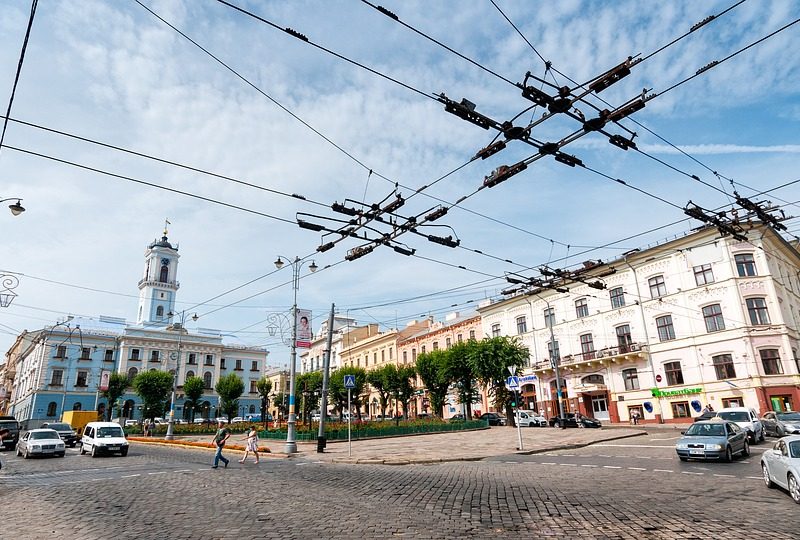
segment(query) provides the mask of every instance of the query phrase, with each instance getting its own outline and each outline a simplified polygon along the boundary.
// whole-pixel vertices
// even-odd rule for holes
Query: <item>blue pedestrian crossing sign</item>
[[[510,389],[518,389],[519,387],[519,377],[517,376],[511,376],[506,379],[506,386]]]
[[[350,389],[356,388],[355,387],[355,375],[344,375],[344,387]]]

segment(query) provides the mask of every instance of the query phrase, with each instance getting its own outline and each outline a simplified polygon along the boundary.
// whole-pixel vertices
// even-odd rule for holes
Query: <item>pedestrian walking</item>
[[[220,461],[224,462],[224,466],[226,469],[230,461],[222,455],[222,452],[226,442],[230,438],[231,434],[230,432],[225,426],[224,421],[220,420],[218,423],[218,429],[214,438],[213,443],[216,447],[216,451],[212,468],[217,469]]]
[[[144,437],[148,437],[149,435],[149,422],[145,421],[143,421],[142,426],[143,435]]]
[[[258,436],[257,431],[255,426],[251,426],[245,437],[241,439],[246,441],[245,453],[243,458],[238,462],[244,464],[250,452],[252,452],[255,458],[255,464],[259,464],[258,443]]]
[[[631,414],[631,418],[633,423],[633,425],[638,425],[639,423],[640,414],[638,410],[639,409],[634,409]]]

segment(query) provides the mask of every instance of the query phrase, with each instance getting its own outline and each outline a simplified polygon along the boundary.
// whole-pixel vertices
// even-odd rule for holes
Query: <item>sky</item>
[[[293,297],[291,264],[276,270],[275,258],[303,258],[297,295],[299,307],[312,310],[315,332],[334,303],[338,313],[388,329],[431,315],[441,321],[449,311],[467,313],[508,286],[503,275],[539,276],[538,267],[576,268],[585,260],[611,260],[633,248],[643,248],[699,226],[681,211],[691,201],[707,209],[730,208],[732,191],[781,206],[788,216],[800,216],[800,54],[800,23],[746,48],[800,17],[800,3],[792,1],[565,1],[547,4],[522,1],[387,1],[382,5],[399,17],[399,23],[361,1],[229,2],[264,19],[258,20],[215,0],[39,1],[0,157],[0,198],[19,197],[27,211],[17,217],[0,210],[0,271],[19,277],[14,303],[0,310],[0,350],[7,351],[18,332],[49,326],[69,315],[122,317],[134,322],[146,246],[161,235],[168,218],[170,241],[180,245],[178,308],[200,316],[189,328],[219,328],[228,343],[266,347],[273,366],[288,363],[288,348],[267,330],[268,321],[289,313]],[[541,120],[546,111],[521,95],[514,83],[527,82],[552,96],[563,85],[573,90],[629,58],[641,59],[621,81],[573,105],[587,119],[641,96],[652,96],[641,109],[607,131],[633,138],[641,152],[616,148],[600,133],[589,133],[560,148],[592,168],[570,167],[546,155],[500,185],[475,192],[494,169],[535,156],[537,148],[517,140],[486,160],[472,158],[499,135],[446,112],[437,95],[475,103],[477,113],[522,127]],[[407,233],[396,240],[414,256],[401,255],[385,245],[351,262],[344,256],[365,241],[346,237],[321,254],[317,247],[340,236],[299,228],[297,218],[337,230],[346,216],[331,209],[333,202],[354,206],[393,200],[395,189],[406,201],[395,219],[400,222],[444,205],[449,213],[418,232],[461,240],[456,249]],[[7,108],[31,6],[25,1],[0,0],[0,105]],[[538,143],[559,141],[582,128],[576,119],[558,113],[534,126],[530,136]],[[719,17],[672,44],[707,16]],[[800,232],[800,221],[786,221],[790,234]],[[282,27],[304,34],[309,42],[287,34]],[[714,61],[723,62],[692,78],[699,69]],[[388,230],[377,224],[371,238]],[[320,270],[308,274],[312,259]]]

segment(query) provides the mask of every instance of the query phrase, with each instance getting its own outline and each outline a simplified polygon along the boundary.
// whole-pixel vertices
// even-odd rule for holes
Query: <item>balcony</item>
[[[170,281],[162,281],[154,279],[141,279],[138,284],[139,287],[147,286],[164,287],[178,289],[180,286],[179,282],[174,280]]]
[[[559,367],[572,366],[577,366],[589,363],[596,362],[602,363],[607,359],[614,362],[628,358],[644,358],[644,354],[647,350],[647,346],[636,343],[630,343],[630,344],[612,347],[603,348],[597,351],[592,351],[574,355],[564,355],[559,362]],[[532,364],[534,371],[543,371],[552,369],[550,363],[550,359],[538,360]]]

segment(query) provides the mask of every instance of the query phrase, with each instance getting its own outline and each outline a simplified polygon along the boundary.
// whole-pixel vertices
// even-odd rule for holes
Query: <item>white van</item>
[[[83,455],[88,452],[94,457],[100,454],[109,454],[118,453],[122,456],[126,456],[129,448],[129,444],[122,429],[119,424],[111,422],[90,422],[85,426],[81,440],[80,453]]]
[[[721,409],[717,412],[717,416],[727,421],[735,423],[741,428],[746,431],[752,444],[756,444],[765,440],[765,433],[764,428],[753,408],[741,407],[730,407]]]

